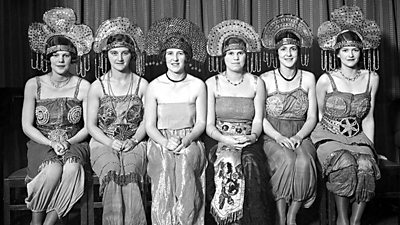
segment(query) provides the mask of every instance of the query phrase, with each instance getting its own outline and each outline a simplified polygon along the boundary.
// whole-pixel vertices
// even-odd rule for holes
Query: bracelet
[[[133,142],[136,146],[139,142],[139,140],[133,137],[132,136],[131,141],[133,141]]]
[[[254,134],[256,138],[255,141],[257,142],[258,141],[258,137],[257,133],[251,133],[252,136]]]

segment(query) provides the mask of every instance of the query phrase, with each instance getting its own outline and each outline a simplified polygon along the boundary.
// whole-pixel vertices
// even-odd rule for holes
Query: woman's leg
[[[296,217],[299,210],[302,204],[302,202],[297,201],[293,201],[290,205],[288,210],[287,217],[287,223],[288,225],[292,225],[296,224]]]
[[[286,223],[286,213],[287,205],[285,199],[280,199],[276,201],[278,214],[278,224],[281,225],[285,225]]]
[[[41,225],[43,222],[45,216],[45,212],[32,212],[32,219],[30,225]]]
[[[346,197],[335,195],[335,200],[337,212],[338,216],[336,222],[337,225],[349,225],[348,211],[349,207],[349,199]]]
[[[350,220],[350,225],[360,225],[361,223],[361,221],[362,215],[366,206],[366,202],[359,202],[361,203],[354,202],[352,205],[352,212]]]

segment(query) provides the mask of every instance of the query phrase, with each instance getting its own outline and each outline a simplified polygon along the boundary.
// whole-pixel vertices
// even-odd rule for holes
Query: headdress
[[[225,41],[230,38],[234,37],[238,38],[242,40],[246,43],[245,50],[248,56],[247,59],[247,71],[252,72],[261,72],[261,56],[257,54],[261,51],[261,45],[259,36],[255,30],[254,27],[249,24],[239,20],[225,20],[213,27],[209,33],[208,37],[207,46],[207,51],[210,56],[209,67],[210,72],[222,72],[222,59],[223,53],[230,49],[224,46]],[[241,46],[233,46],[237,49],[241,49]]]
[[[66,50],[76,54],[78,57],[77,74],[85,76],[87,71],[90,69],[90,60],[87,54],[90,52],[93,39],[93,35],[92,31],[88,26],[83,24],[79,25],[76,25],[76,17],[74,11],[69,8],[56,7],[44,13],[43,18],[44,23],[33,23],[29,26],[28,33],[29,43],[32,51],[36,53],[31,59],[31,68],[41,70],[45,73],[47,70],[46,55],[59,50]],[[74,45],[75,49],[69,48],[63,45],[51,46],[49,49],[47,45],[48,40],[57,36],[61,36],[69,40]]]
[[[312,46],[313,36],[311,30],[305,21],[298,17],[294,15],[286,14],[281,14],[270,20],[265,26],[263,30],[261,38],[263,45],[268,51],[264,52],[263,59],[267,64],[269,66],[274,65],[272,66],[277,67],[276,50],[280,47],[285,44],[292,44],[296,45],[302,49],[301,54],[301,63],[303,66],[307,66],[309,62],[309,50]],[[286,32],[294,34],[300,41],[293,38],[284,37],[278,42],[276,42],[276,37]]]
[[[169,48],[176,48],[181,49],[186,52],[193,61],[188,65],[193,69],[201,71],[201,64],[206,60],[206,39],[204,34],[198,26],[192,22],[182,18],[163,18],[153,23],[149,29],[146,38],[146,54],[150,57],[146,65],[157,65],[160,61],[159,54]]]
[[[321,49],[321,65],[323,70],[332,70],[336,68],[335,57],[335,50],[347,45],[357,46],[363,50],[364,66],[370,70],[377,70],[379,67],[379,53],[377,49],[380,43],[381,37],[381,31],[375,21],[365,19],[365,18],[360,8],[356,6],[343,6],[331,12],[331,20],[322,23],[318,29],[318,42]],[[337,36],[347,31],[351,31],[357,34],[361,38],[361,43],[351,42],[353,43],[343,42],[337,42]]]
[[[96,54],[95,62],[96,66],[96,77],[107,72],[108,68],[107,67],[106,51],[112,48],[119,47],[123,46],[128,48],[136,54],[136,72],[139,76],[144,74],[144,35],[142,29],[134,23],[131,22],[128,18],[122,17],[118,17],[104,21],[98,28],[96,32],[95,39],[93,45],[93,49]],[[116,41],[108,44],[108,39],[113,36],[118,34],[125,35],[131,39],[131,43],[125,42]]]

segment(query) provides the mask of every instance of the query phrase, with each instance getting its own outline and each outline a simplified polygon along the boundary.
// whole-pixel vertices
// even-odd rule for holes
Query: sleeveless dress
[[[219,142],[215,147],[210,150],[210,157],[214,167],[214,175],[215,193],[211,202],[211,213],[218,224],[228,224],[235,223],[256,225],[257,224],[267,224],[267,219],[266,214],[267,210],[265,205],[267,194],[265,182],[265,166],[265,156],[260,145],[257,143],[241,148],[236,148]],[[221,75],[215,75],[216,87],[216,98],[215,102],[216,124],[217,129],[224,135],[251,135],[252,123],[255,114],[254,101],[254,97],[241,97],[221,96],[219,93],[219,79]],[[254,76],[254,91],[256,90],[258,77]]]
[[[181,150],[181,154],[175,154],[150,138],[148,142],[148,153],[147,151],[148,163],[147,172],[151,179],[151,187],[152,199],[151,214],[152,224],[163,225],[200,225],[204,224],[205,202],[205,170],[207,163],[204,145],[200,140],[195,140],[187,147]],[[195,103],[183,102],[181,103],[158,103],[157,108],[157,128],[164,137],[169,138],[173,136],[180,138],[184,137],[191,133],[192,129],[195,124],[196,114],[196,107]]]
[[[264,150],[268,160],[269,169],[271,177],[270,183],[275,200],[285,199],[287,203],[294,201],[299,201],[303,202],[303,207],[309,208],[314,201],[316,196],[316,165],[314,160],[316,152],[315,148],[309,137],[304,138],[300,145],[295,150],[289,149],[280,145],[272,138],[264,134]],[[275,88],[275,92],[268,94],[266,101],[266,118],[271,124],[273,128],[284,136],[289,138],[295,135],[303,126],[306,120],[309,102],[307,93],[302,87],[302,70],[298,88],[291,91],[283,92],[279,91],[276,75],[274,70]]]
[[[51,146],[40,144],[32,140],[27,143],[28,173],[26,179],[28,191],[28,196],[25,200],[28,208],[35,212],[56,210],[59,217],[64,217],[83,194],[85,173],[83,168],[87,163],[89,156],[88,144],[85,142],[72,144],[66,153],[62,156],[57,155]],[[79,93],[79,88],[82,78],[78,80],[73,97],[47,98],[41,99],[41,80],[38,75],[36,78],[37,86],[37,96],[35,108],[35,126],[44,136],[53,141],[62,141],[67,140],[72,137],[83,128],[83,120],[82,101],[77,98]],[[56,173],[54,177],[49,177],[47,171],[43,172],[47,166],[54,163],[64,166],[68,163],[79,163],[80,167],[63,174],[63,179],[61,179],[62,167]],[[50,179],[55,179],[62,181],[58,184],[51,185]]]
[[[322,165],[323,175],[327,177],[327,186],[328,190],[339,196],[350,197],[354,197],[359,201],[368,201],[373,197],[375,188],[375,180],[380,178],[380,172],[374,157],[375,155],[373,144],[362,130],[362,121],[368,113],[370,109],[370,91],[369,93],[370,73],[365,93],[356,94],[348,93],[339,91],[330,73],[327,73],[331,83],[333,91],[326,94],[324,101],[324,113],[322,118],[311,135],[311,138],[317,147],[317,156],[320,163]],[[361,194],[364,190],[368,193],[366,198],[361,198]]]
[[[103,224],[146,224],[146,219],[139,187],[138,182],[143,179],[146,169],[146,144],[144,141],[140,142],[132,149],[126,152],[116,151],[109,147],[92,138],[90,142],[90,157],[93,170],[99,178],[100,182],[100,188],[99,192],[103,195]],[[110,138],[124,141],[133,137],[143,119],[144,110],[142,101],[138,94],[141,79],[139,77],[136,90],[133,94],[131,89],[126,96],[115,96],[107,94],[102,80],[100,80],[104,94],[100,101],[100,105],[98,111],[98,127]],[[104,82],[110,82],[108,79]]]

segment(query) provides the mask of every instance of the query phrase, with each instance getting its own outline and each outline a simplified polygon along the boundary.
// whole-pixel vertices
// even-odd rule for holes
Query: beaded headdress
[[[90,52],[93,39],[93,33],[89,26],[83,24],[79,25],[76,25],[76,17],[74,11],[69,8],[56,7],[44,13],[43,18],[44,23],[33,23],[29,26],[28,33],[29,42],[31,49],[35,54],[32,54],[31,61],[31,68],[46,72],[48,69],[46,61],[46,55],[59,50],[66,50],[76,54],[78,56],[77,71],[77,75],[85,76],[87,71],[90,69],[90,61],[88,53]],[[75,49],[63,45],[59,45],[48,47],[47,44],[50,39],[57,36],[61,36],[69,40],[74,45]]]
[[[313,37],[311,30],[305,21],[298,17],[294,15],[288,14],[281,14],[274,18],[269,21],[265,26],[262,33],[261,38],[263,46],[268,50],[263,52],[263,61],[267,63],[267,66],[277,67],[277,63],[276,50],[280,47],[285,44],[293,44],[301,48],[301,63],[303,66],[307,66],[309,62],[309,49],[312,47]],[[276,42],[276,37],[287,32],[291,33],[297,37],[300,41],[293,38],[284,37],[278,42]]]
[[[222,72],[223,68],[222,63],[223,62],[222,57],[224,52],[228,50],[224,45],[225,41],[230,38],[234,37],[238,38],[242,40],[246,43],[245,50],[247,54],[247,72],[261,72],[261,56],[258,54],[261,50],[261,44],[259,36],[254,27],[247,23],[239,20],[225,20],[213,27],[209,33],[208,38],[207,47],[207,51],[210,56],[209,61],[209,72]],[[234,46],[238,49],[242,49],[242,46]]]
[[[192,22],[182,18],[162,18],[151,25],[146,37],[146,53],[149,57],[149,59],[146,63],[147,66],[157,65],[162,62],[159,56],[161,52],[169,48],[176,48],[181,49],[186,52],[191,60],[189,64],[190,68],[201,72],[201,64],[206,60],[206,39],[204,34],[198,26]]]
[[[144,74],[144,35],[142,29],[134,23],[131,22],[128,18],[122,17],[118,17],[104,21],[98,28],[96,32],[95,39],[93,45],[93,49],[96,54],[95,62],[96,66],[96,74],[95,72],[97,78],[108,71],[107,65],[107,58],[106,60],[107,53],[106,51],[116,47],[126,47],[132,51],[136,53],[136,72],[139,76]],[[108,43],[108,39],[113,36],[119,34],[125,35],[131,39],[131,43],[126,42],[122,42],[116,41],[117,42]]]
[[[378,48],[381,38],[381,31],[375,21],[365,19],[365,18],[360,8],[356,6],[343,6],[331,12],[331,20],[322,23],[318,29],[318,42],[321,49],[321,66],[323,70],[334,70],[336,67],[335,50],[345,46],[349,46],[349,45],[358,47],[363,50],[364,67],[370,70],[375,70],[379,69],[379,55]],[[361,38],[361,43],[353,42],[337,42],[337,37],[341,34],[348,31],[356,33]]]

